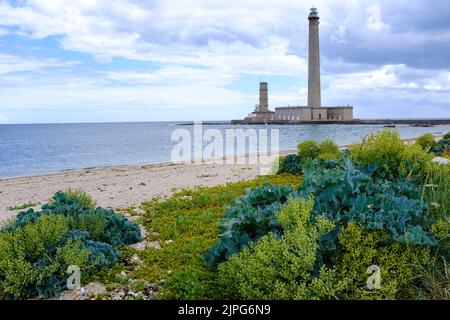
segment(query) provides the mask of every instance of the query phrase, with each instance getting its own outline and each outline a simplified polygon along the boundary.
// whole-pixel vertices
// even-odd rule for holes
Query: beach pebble
[[[146,249],[148,245],[146,241],[142,241],[140,242],[129,246],[130,248],[138,251],[142,251]]]
[[[157,250],[161,250],[161,246],[159,242],[160,241],[155,241],[149,242],[145,241],[141,241],[141,242],[128,246],[133,249],[138,251],[142,251],[150,247],[151,247]]]
[[[151,247],[156,248],[154,249],[159,250],[161,249],[161,245],[160,245],[159,241],[152,241],[154,242],[150,242],[149,245]]]
[[[133,265],[142,265],[143,263],[143,262],[137,254],[133,255],[128,261],[127,260],[128,264]]]
[[[68,291],[64,291],[58,299],[61,300],[67,301],[80,300],[84,300],[85,298],[81,295],[80,290],[72,290]],[[49,300],[53,300],[58,298],[53,298]]]
[[[141,225],[140,224],[140,229],[141,235],[143,239],[147,239],[148,237],[146,229]]]
[[[83,294],[88,295],[96,295],[103,294],[107,292],[106,288],[104,284],[99,282],[94,282],[90,283],[83,288],[85,293]]]

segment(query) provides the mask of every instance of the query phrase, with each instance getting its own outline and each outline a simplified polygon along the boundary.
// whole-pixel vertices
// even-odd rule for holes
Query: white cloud
[[[113,71],[90,70],[85,74],[75,72],[74,63],[49,58],[41,59],[0,54],[0,105],[12,108],[50,109],[71,108],[85,112],[91,108],[107,112],[118,112],[121,107],[145,110],[176,107],[195,108],[244,106],[243,114],[249,113],[256,102],[257,88],[254,95],[248,95],[229,89],[230,85],[244,75],[259,76],[289,76],[306,81],[307,23],[306,16],[310,7],[318,1],[276,0],[215,1],[211,0],[163,0],[145,1],[123,0],[61,0],[57,1],[39,0],[19,1],[17,6],[11,5],[11,1],[0,0],[0,33],[18,33],[24,38],[41,39],[54,36],[64,49],[91,54],[99,63],[108,64],[119,58],[157,63],[161,68],[153,72],[131,67]],[[378,65],[367,65],[337,60],[331,73],[324,72],[324,100],[338,101],[346,104],[365,97],[373,91],[386,98],[380,90],[396,90],[409,93],[398,96],[409,102],[426,100],[428,92],[433,92],[433,101],[441,104],[450,85],[447,71],[441,71],[437,77],[402,64]],[[319,6],[322,27],[329,31],[321,41],[333,41],[341,45],[379,49],[381,43],[385,42],[394,49],[397,44],[426,46],[429,41],[445,42],[450,39],[450,33],[446,31],[434,34],[405,31],[395,34],[385,19],[386,12],[370,10],[371,1],[346,0],[342,1],[322,0]],[[306,88],[300,84],[270,92],[272,105],[305,104]],[[374,37],[372,42],[354,42],[354,33],[363,37]],[[373,28],[368,32],[366,23],[370,17]],[[375,35],[388,34],[388,39]]]
[[[339,90],[364,90],[369,89],[391,87],[397,84],[398,80],[395,71],[396,66],[385,66],[379,69],[362,72],[357,72],[340,75],[333,75],[330,81],[332,90],[338,91]]]
[[[301,59],[289,53],[290,43],[282,34],[286,32],[294,34],[298,32],[298,16],[307,14],[309,5],[292,0],[281,0],[276,3],[266,0],[248,0],[238,5],[234,2],[179,0],[153,1],[151,5],[122,0],[73,1],[61,0],[56,3],[43,0],[28,0],[23,6],[15,7],[4,1],[0,3],[0,25],[19,28],[21,33],[33,38],[41,39],[50,36],[60,36],[62,45],[65,49],[93,54],[99,61],[110,62],[113,57],[168,63],[193,64],[234,68],[238,70],[246,66],[252,69],[251,73],[284,73],[288,70],[298,71],[298,67],[303,63]]]
[[[3,75],[16,72],[34,72],[42,69],[51,68],[65,68],[73,66],[79,63],[75,61],[61,61],[54,59],[48,59],[26,58],[16,56],[7,54],[0,53],[0,75]]]
[[[450,91],[450,72],[446,71],[437,74],[432,77],[433,78],[427,79],[425,86],[424,84],[424,89],[431,91]]]
[[[6,117],[5,117],[1,115],[0,116],[0,125],[2,123],[6,123],[7,120]]]

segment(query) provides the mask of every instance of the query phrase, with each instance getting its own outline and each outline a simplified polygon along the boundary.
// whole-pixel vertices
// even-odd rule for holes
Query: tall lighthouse
[[[316,108],[321,107],[321,92],[320,69],[320,57],[319,34],[319,16],[317,8],[311,8],[310,13],[308,18],[309,22],[309,55],[308,62],[309,60],[308,81],[308,107],[312,108]]]

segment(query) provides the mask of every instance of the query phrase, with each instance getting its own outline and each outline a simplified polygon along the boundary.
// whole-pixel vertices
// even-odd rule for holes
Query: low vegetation
[[[217,230],[220,239],[204,253],[199,252],[195,262],[169,276],[165,288],[165,296],[183,299],[423,299],[448,299],[449,285],[446,267],[449,257],[449,230],[448,193],[449,166],[432,163],[431,148],[423,148],[419,145],[404,145],[396,131],[387,130],[369,136],[360,144],[351,147],[349,151],[340,152],[329,142],[320,144],[310,141],[300,144],[297,155],[281,159],[280,172],[302,173],[302,183],[296,188],[268,184],[249,190],[225,208]],[[369,267],[376,267],[380,272],[381,286],[371,289],[367,284]]]
[[[142,207],[145,211],[143,223],[149,234],[149,241],[159,241],[162,249],[149,248],[139,254],[144,263],[131,277],[148,281],[159,284],[164,283],[162,289],[159,293],[161,298],[177,298],[181,299],[198,298],[205,298],[216,295],[209,292],[216,290],[213,284],[205,287],[204,283],[208,283],[210,275],[214,278],[214,273],[204,258],[205,253],[212,245],[218,241],[218,231],[221,219],[224,215],[224,211],[228,210],[232,214],[230,207],[238,198],[255,189],[269,189],[268,185],[289,185],[291,190],[297,188],[300,182],[299,176],[284,174],[272,176],[260,177],[251,181],[245,181],[208,188],[199,188],[177,192],[171,198],[157,199],[143,203]],[[254,215],[255,210],[250,210]]]
[[[422,149],[433,154],[437,156],[450,158],[450,134],[443,135],[443,138],[436,142],[434,135],[430,134],[425,134],[418,138],[416,142]]]
[[[110,269],[118,262],[121,246],[134,243],[141,239],[139,226],[116,214],[111,210],[97,208],[89,196],[79,191],[58,192],[47,205],[43,205],[41,211],[36,212],[32,209],[19,213],[17,219],[3,227],[0,231],[0,299],[48,298],[60,295],[63,290],[67,289],[67,280],[69,276],[67,272],[69,266],[76,266],[80,268],[82,279],[86,280],[91,276],[101,271]]]
[[[147,242],[157,242],[159,246],[150,246],[136,253],[142,262],[137,269],[129,270],[129,277],[140,283],[151,282],[157,290],[159,299],[322,299],[356,300],[379,299],[450,299],[450,284],[448,264],[450,260],[450,165],[433,162],[438,145],[446,146],[449,136],[438,142],[426,135],[413,145],[403,144],[397,131],[385,130],[370,135],[360,143],[341,152],[331,140],[322,142],[306,141],[299,145],[297,154],[281,158],[278,174],[221,186],[179,191],[169,198],[156,198],[141,205],[140,221],[148,232]],[[140,240],[139,228],[124,218],[118,217],[114,212],[95,207],[86,195],[71,191],[64,194],[57,194],[49,204],[42,207],[42,212],[22,212],[16,221],[6,226],[0,234],[0,295],[4,298],[45,297],[57,292],[55,284],[65,280],[65,268],[72,263],[82,265],[91,274],[107,270],[117,263],[120,247]],[[110,272],[103,274],[103,281],[114,288],[116,279]]]

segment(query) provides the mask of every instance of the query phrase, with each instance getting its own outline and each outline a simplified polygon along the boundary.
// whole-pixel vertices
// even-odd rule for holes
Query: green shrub
[[[279,235],[280,230],[280,226],[276,217],[275,213],[288,198],[293,189],[289,185],[281,186],[266,184],[259,188],[246,190],[246,194],[238,198],[233,205],[227,208],[220,223],[219,230],[219,242],[212,247],[205,255],[206,259],[211,265],[215,266],[220,262],[225,260],[237,253],[245,246],[252,241],[257,241],[271,231]]]
[[[433,215],[437,218],[448,216],[446,217],[450,217],[450,165],[445,165],[434,163],[428,168],[423,189],[423,198],[426,202],[430,204],[430,210]]]
[[[319,157],[323,160],[332,160],[341,158],[343,156],[338,147],[333,141],[329,140],[325,140],[319,144]]]
[[[60,274],[64,279],[66,271],[69,266],[75,265],[79,267],[83,271],[87,268],[89,259],[91,253],[86,247],[82,241],[78,239],[70,239],[63,245],[57,247],[56,252],[56,258],[60,265]]]
[[[434,254],[435,259],[435,263],[429,267],[424,267],[422,280],[420,284],[421,298],[429,300],[444,300],[448,301],[450,298],[450,275],[449,271],[450,255],[450,216],[448,211],[443,213],[431,227],[431,231],[438,241],[439,247]]]
[[[280,160],[280,165],[278,173],[280,174],[283,173],[295,174],[297,175],[301,174],[302,167],[301,166],[301,159],[299,155],[295,154],[291,155],[287,155],[286,157],[282,157]]]
[[[417,145],[407,145],[402,142],[397,131],[389,130],[385,130],[381,132],[372,134],[361,144],[350,147],[350,158],[360,166],[377,166],[376,175],[388,179],[395,179],[401,177],[412,179],[420,179],[426,170],[432,160],[433,156],[424,151]]]
[[[133,278],[139,278],[154,283],[164,280],[164,284],[158,292],[161,299],[174,299],[178,297],[185,299],[184,289],[180,287],[165,285],[169,282],[172,277],[176,277],[188,269],[196,273],[204,288],[205,297],[194,297],[200,299],[204,298],[211,299],[216,298],[220,289],[215,282],[215,273],[203,258],[204,253],[219,241],[219,224],[227,207],[234,204],[237,197],[245,194],[245,190],[259,188],[266,183],[283,185],[288,184],[293,188],[297,188],[301,181],[299,176],[285,174],[269,176],[262,176],[255,179],[211,187],[200,187],[193,189],[179,191],[169,197],[163,199],[157,198],[142,204],[145,228],[150,231],[148,241],[158,240],[162,245],[162,251],[149,248],[143,251],[140,256],[146,263],[133,273]],[[163,243],[168,240],[174,240],[169,246]],[[194,263],[196,268],[191,268]]]
[[[64,194],[64,198],[57,198],[53,197],[49,202],[51,204],[55,204],[59,202],[61,200],[63,200],[65,204],[75,203],[76,204],[80,207],[86,209],[91,209],[95,208],[96,205],[91,196],[85,192],[81,190],[75,189],[69,189],[63,192],[60,192],[60,194]]]
[[[344,225],[348,222],[354,221],[370,229],[385,229],[394,241],[426,245],[435,245],[435,240],[420,226],[426,214],[427,205],[421,201],[420,188],[410,182],[403,180],[390,181],[372,177],[372,170],[363,170],[357,168],[347,159],[332,161],[323,161],[317,159],[309,162],[305,167],[304,171],[302,188],[298,192],[299,196],[306,198],[311,194],[315,195],[314,215],[323,215],[340,225]],[[334,251],[335,245],[334,239],[330,238],[328,242],[329,249]]]
[[[117,214],[112,210],[101,208],[93,208],[88,196],[78,192],[70,191],[69,193],[59,192],[53,197],[50,203],[42,206],[42,211],[36,213],[33,209],[19,213],[16,220],[11,224],[4,227],[5,230],[13,230],[33,222],[40,217],[46,215],[61,215],[66,216],[69,222],[69,226],[72,230],[87,231],[91,240],[93,240],[107,243],[113,246],[118,246],[132,244],[141,241],[140,227],[137,224],[130,221],[123,216]]]
[[[319,145],[316,141],[308,140],[303,142],[298,145],[298,153],[300,162],[305,163],[309,160],[314,159],[319,157],[324,160],[328,160],[339,159],[344,155],[340,151],[338,147],[333,141],[329,140],[322,141]]]
[[[306,162],[307,160],[316,158],[320,155],[320,150],[318,145],[316,141],[312,140],[308,140],[299,144],[297,148],[298,150],[298,154],[302,162]]]
[[[418,145],[424,150],[428,152],[436,145],[436,143],[434,135],[430,133],[420,136],[416,141],[417,146]]]
[[[375,230],[369,231],[352,222],[339,234],[340,253],[334,261],[335,268],[339,273],[340,278],[345,279],[346,289],[342,293],[342,298],[348,300],[373,299],[411,299],[416,298],[417,291],[415,285],[423,275],[423,269],[430,266],[435,262],[431,259],[429,250],[417,246],[386,242],[389,237],[383,230]],[[377,290],[370,290],[366,284],[369,275],[366,270],[371,266],[376,266],[380,268],[381,274],[381,287]]]
[[[40,217],[35,223],[27,225],[14,231],[0,232],[0,286],[3,290],[6,297],[21,298],[27,298],[34,294],[37,294],[37,286],[59,268],[57,262],[50,261],[48,258],[57,247],[63,236],[68,230],[67,223],[63,217],[59,216],[49,217]]]
[[[186,269],[177,273],[167,281],[165,285],[170,292],[175,292],[174,298],[178,300],[196,300],[204,298],[205,293],[205,289],[196,271],[195,271],[190,268]]]
[[[68,266],[73,265],[80,267],[83,277],[94,274],[99,271],[109,269],[117,263],[120,254],[112,246],[127,244],[141,238],[139,226],[115,214],[111,211],[100,208],[94,209],[87,196],[80,193],[72,191],[68,193],[57,193],[49,204],[42,206],[42,211],[38,212],[31,210],[19,213],[17,219],[3,227],[0,233],[0,289],[0,299],[21,299],[33,297],[48,298],[60,294],[66,287],[66,271]],[[92,240],[104,240],[106,243]]]
[[[219,266],[218,283],[224,291],[224,297],[234,299],[277,299],[281,300],[294,299],[307,299],[334,298],[342,287],[342,283],[337,280],[335,272],[324,267],[320,268],[315,276],[314,271],[320,237],[333,229],[333,223],[320,216],[314,222],[310,215],[313,205],[313,200],[306,201],[292,198],[282,209],[279,215],[280,222],[286,231],[280,239],[272,233],[264,237],[258,242],[252,244],[226,262]]]
[[[450,132],[449,132],[443,136],[443,140],[450,140]]]
[[[102,211],[98,210],[91,209],[79,213],[79,214],[68,215],[67,217],[69,222],[70,229],[73,230],[85,231],[89,233],[89,237],[94,240],[99,241],[104,238],[104,232],[107,228],[108,222],[103,210]]]
[[[433,160],[434,156],[422,150],[422,148],[416,145],[405,145],[405,149],[403,151],[401,155],[401,160],[399,164],[399,177],[404,177],[417,183],[421,183],[427,171]]]
[[[437,156],[449,156],[450,154],[450,139],[446,138],[448,139],[443,139],[439,141],[431,148],[431,152]]]

